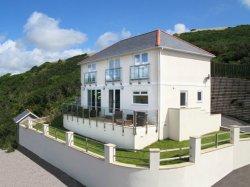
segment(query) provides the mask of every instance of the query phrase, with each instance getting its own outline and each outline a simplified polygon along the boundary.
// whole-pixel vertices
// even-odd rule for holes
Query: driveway
[[[82,186],[81,184],[60,170],[51,165],[30,152],[23,148],[11,153],[6,153],[2,150],[0,150],[0,182],[1,186],[41,186],[51,186],[55,187],[70,186]]]
[[[249,187],[250,185],[250,165],[248,165],[232,172],[225,177],[214,185],[213,187]]]
[[[246,122],[230,117],[226,116],[222,116],[221,123],[221,125],[225,127],[229,127],[231,125],[235,125],[240,126],[241,131],[243,131],[250,132],[250,124]]]

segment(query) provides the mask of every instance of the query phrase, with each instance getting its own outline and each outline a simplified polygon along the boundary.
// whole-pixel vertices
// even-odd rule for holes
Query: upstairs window
[[[148,104],[148,92],[146,91],[136,91],[134,92],[133,93],[133,103],[136,104]]]
[[[110,60],[109,61],[109,69],[115,69],[120,68],[120,60],[118,59],[112,59]]]
[[[203,100],[202,96],[203,98],[202,91],[198,91],[197,94],[197,102],[202,102],[202,98]]]
[[[141,53],[143,54],[138,54],[134,56],[135,65],[146,64],[148,63],[148,53]]]
[[[96,64],[88,64],[88,72],[91,72],[96,71]]]

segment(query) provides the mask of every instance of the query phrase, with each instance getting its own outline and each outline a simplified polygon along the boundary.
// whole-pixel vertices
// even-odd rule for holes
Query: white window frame
[[[135,65],[139,65],[148,64],[149,63],[149,59],[148,58],[149,54],[146,52],[142,53],[136,54],[134,56],[134,63]],[[145,62],[142,61],[142,56],[143,54],[147,54],[147,61]],[[136,56],[139,56],[139,61],[136,61]]]
[[[179,104],[181,108],[184,108],[188,106],[188,91],[186,90],[181,90],[179,96]],[[186,100],[185,105],[181,105],[181,93],[185,93],[186,97]]]
[[[133,91],[132,102],[133,104],[138,105],[148,105],[149,101],[149,96],[148,91],[144,91],[146,90],[142,91]],[[134,100],[134,96],[147,96],[148,100],[148,102],[146,103],[135,103]],[[135,95],[135,92],[139,92],[137,93]],[[146,93],[143,93],[144,92]]]
[[[203,101],[203,91],[202,90],[198,90],[196,95],[197,99],[197,103],[202,103]],[[201,100],[198,100],[198,95],[199,91],[201,94]]]
[[[88,72],[92,72],[96,71],[96,64],[94,63],[89,64],[87,65],[88,71]]]
[[[120,68],[120,59],[118,58],[114,59],[112,59],[108,60],[108,65],[109,69],[113,69]]]

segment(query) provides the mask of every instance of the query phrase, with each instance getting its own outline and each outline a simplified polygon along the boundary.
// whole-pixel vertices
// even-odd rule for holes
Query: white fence
[[[201,139],[197,137],[190,138],[190,162],[179,165],[164,166],[160,166],[160,149],[150,149],[150,168],[132,166],[116,162],[114,157],[115,153],[115,146],[111,144],[105,144],[105,154],[104,158],[83,151],[72,147],[73,144],[72,133],[67,133],[66,144],[51,138],[47,133],[48,129],[45,124],[44,132],[37,132],[32,129],[20,125],[19,132],[19,143],[26,148],[53,165],[87,186],[94,187],[111,187],[116,186],[125,187],[136,187],[141,186],[146,187],[155,186],[159,187],[172,186],[186,186],[191,187],[210,186],[235,169],[250,164],[250,139],[240,140],[240,132],[238,127],[231,127],[231,144],[222,145],[224,147],[212,148],[201,151]]]

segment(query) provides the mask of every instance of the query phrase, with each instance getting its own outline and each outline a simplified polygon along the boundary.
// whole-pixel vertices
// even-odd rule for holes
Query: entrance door
[[[118,89],[114,90],[109,90],[109,112],[112,113],[114,112],[112,111],[119,111],[120,109],[120,90]]]

